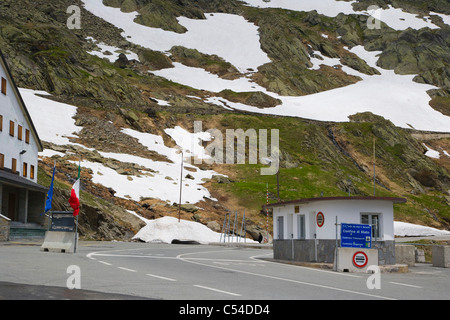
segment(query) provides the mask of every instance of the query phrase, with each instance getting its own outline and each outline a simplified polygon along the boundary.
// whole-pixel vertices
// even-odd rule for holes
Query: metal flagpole
[[[266,222],[267,236],[269,233],[269,211],[267,205],[268,207],[269,201],[269,197],[268,184],[267,182],[267,186],[266,201],[266,205],[267,203],[266,210]],[[268,242],[268,239],[267,240]],[[264,243],[264,240],[263,241]]]
[[[235,216],[233,226],[232,241],[233,243],[235,239],[235,230],[237,215],[237,209],[235,212]]]
[[[75,234],[74,252],[75,254],[76,252],[78,237],[77,233],[78,227],[78,220],[79,212],[76,217]],[[78,194],[79,200],[81,195],[80,190],[81,180],[81,168],[80,161],[79,159],[79,164],[78,175],[77,180],[80,180],[78,186],[79,187]]]
[[[375,154],[376,150],[375,143],[375,136],[373,139],[373,171],[374,169],[373,178],[373,193],[374,197],[376,194],[375,186],[376,182],[376,173],[375,160],[376,156]]]
[[[226,219],[226,215],[225,213],[224,220],[222,230],[219,242],[222,242],[222,234],[225,238],[225,225]]]
[[[178,222],[180,222],[180,216],[181,204],[182,192],[182,188],[183,170],[183,163],[184,157],[183,150],[181,150],[181,155],[182,155],[181,159],[181,163],[180,186],[179,202],[178,211]]]

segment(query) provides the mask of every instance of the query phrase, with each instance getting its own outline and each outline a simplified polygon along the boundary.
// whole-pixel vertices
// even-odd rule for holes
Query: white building
[[[41,224],[45,221],[41,215],[44,209],[47,189],[37,184],[38,153],[44,149],[18,89],[13,79],[5,58],[0,50],[0,151],[0,219],[26,224],[31,222]]]
[[[336,238],[340,244],[340,224],[344,223],[355,224],[367,224],[372,225],[372,247],[381,250],[380,259],[380,264],[395,264],[394,219],[393,203],[405,203],[407,201],[401,198],[381,197],[351,196],[353,197],[325,197],[301,199],[270,204],[265,207],[273,210],[274,256],[279,259],[304,261],[333,262],[336,243]]]

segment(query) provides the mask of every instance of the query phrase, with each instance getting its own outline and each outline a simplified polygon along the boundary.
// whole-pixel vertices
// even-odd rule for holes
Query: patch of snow
[[[436,228],[429,227],[408,223],[404,222],[394,221],[394,232],[395,236],[404,237],[411,236],[450,236],[450,231],[436,229]]]
[[[56,151],[49,149],[45,149],[37,154],[41,157],[51,157],[56,155],[62,157],[66,156],[65,155],[64,153]]]
[[[427,156],[434,159],[439,159],[440,157],[440,153],[437,151],[430,148],[426,145],[423,142],[423,146],[427,149],[427,152],[424,154]]]
[[[218,75],[210,73],[201,68],[192,67],[186,66],[180,63],[173,62],[173,68],[168,68],[149,72],[153,74],[184,85],[197,89],[205,90],[213,92],[219,92],[226,89],[232,90],[238,92],[266,91],[264,88],[253,82],[249,78],[243,77],[234,80],[222,79]]]
[[[128,60],[135,60],[140,61],[138,55],[130,51],[121,49],[117,47],[107,45],[102,42],[98,43],[95,39],[91,37],[87,37],[86,39],[93,41],[100,49],[100,51],[89,51],[88,53],[99,57],[108,59],[111,63],[114,63],[119,57],[120,53],[124,53],[127,57]],[[108,54],[105,52],[108,52],[112,54]]]
[[[68,138],[73,138],[82,128],[75,125],[75,121],[73,118],[77,112],[77,107],[63,103],[58,102],[38,96],[39,95],[51,96],[47,92],[21,88],[19,88],[20,93],[29,112],[41,140],[59,145],[71,144]]]
[[[184,157],[188,157],[192,156],[201,159],[211,159],[210,155],[206,153],[205,148],[201,144],[202,141],[211,141],[212,138],[210,133],[204,132],[191,133],[184,129],[178,126],[172,129],[168,128],[164,130],[174,140],[178,146],[182,148],[184,153]]]

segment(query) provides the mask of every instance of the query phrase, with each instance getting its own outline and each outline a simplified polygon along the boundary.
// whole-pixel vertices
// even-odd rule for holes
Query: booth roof
[[[380,201],[390,201],[394,203],[405,203],[407,200],[403,198],[391,197],[387,197],[365,196],[343,196],[339,197],[328,197],[306,198],[300,199],[287,201],[283,201],[262,206],[265,208],[270,208],[279,207],[287,205],[297,204],[301,204],[320,201],[350,200],[354,200],[373,201],[373,200]]]

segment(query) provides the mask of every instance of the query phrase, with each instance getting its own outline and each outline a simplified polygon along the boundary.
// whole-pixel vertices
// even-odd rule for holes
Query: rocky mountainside
[[[447,0],[323,1],[331,5],[314,7],[314,1],[292,2],[292,7],[284,8],[279,1],[196,0],[16,0],[3,0],[0,4],[0,48],[7,58],[18,86],[43,92],[24,91],[24,99],[43,113],[42,105],[55,106],[54,111],[76,106],[73,116],[63,112],[60,121],[73,128],[62,143],[57,134],[40,132],[45,148],[40,164],[39,183],[49,186],[55,160],[58,174],[55,209],[68,209],[67,195],[74,180],[78,161],[82,161],[82,201],[80,231],[86,239],[130,239],[144,224],[130,211],[150,220],[167,215],[178,216],[179,164],[174,150],[194,134],[194,121],[202,121],[202,130],[215,129],[225,134],[227,129],[278,129],[280,134],[280,198],[284,200],[325,195],[373,195],[373,146],[375,141],[376,195],[407,197],[407,204],[395,206],[396,219],[448,229],[450,225],[450,117],[450,7]],[[225,213],[245,210],[250,234],[257,239],[266,229],[266,213],[261,211],[268,184],[270,201],[277,201],[276,177],[260,175],[266,164],[243,164],[191,163],[185,158],[183,181],[186,191],[181,212],[182,218],[198,221],[219,230]],[[68,20],[74,13],[66,11],[73,4],[80,9],[80,29],[68,29]],[[366,8],[375,4],[380,8],[380,28],[368,28],[372,20]],[[39,130],[45,114],[34,119]],[[194,156],[189,147],[184,147],[185,156]]]

